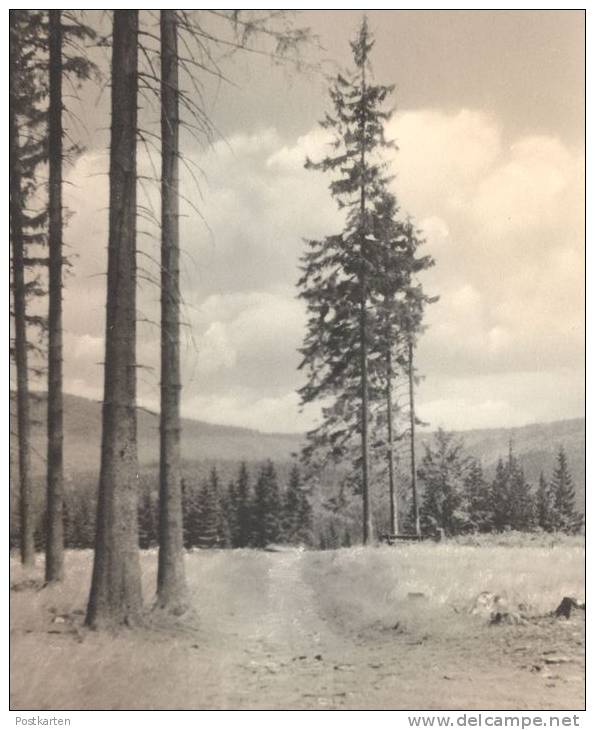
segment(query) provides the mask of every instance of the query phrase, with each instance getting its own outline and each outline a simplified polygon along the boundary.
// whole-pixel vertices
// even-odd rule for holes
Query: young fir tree
[[[560,531],[572,534],[578,531],[582,525],[583,516],[575,510],[575,491],[572,476],[569,469],[564,448],[560,447],[557,458],[557,463],[549,487],[549,497],[551,504],[551,522],[553,531]]]
[[[510,476],[509,469],[501,457],[497,463],[495,476],[490,486],[489,495],[489,504],[490,508],[492,525],[494,530],[501,532],[509,526],[510,506]]]
[[[238,547],[239,537],[238,508],[238,497],[236,484],[233,480],[229,483],[226,495],[224,496],[225,506],[225,512],[228,526],[229,538],[229,545],[234,548]]]
[[[369,316],[371,293],[371,280],[378,241],[373,237],[372,224],[374,206],[388,181],[379,152],[391,144],[385,139],[384,126],[391,114],[383,108],[392,87],[371,84],[369,62],[373,41],[365,18],[352,45],[354,68],[349,74],[339,74],[330,90],[334,113],[328,114],[320,125],[334,135],[333,153],[317,163],[307,160],[306,167],[333,174],[330,190],[341,209],[346,211],[345,227],[341,233],[308,243],[308,249],[303,258],[303,274],[298,284],[308,312],[307,330],[302,350],[303,360],[300,367],[306,370],[309,381],[299,392],[303,404],[331,398],[332,404],[323,409],[323,425],[308,434],[309,444],[302,455],[307,462],[316,450],[322,449],[337,459],[343,457],[348,443],[356,434],[360,440],[360,455],[356,462],[361,469],[361,489],[363,504],[363,543],[368,543],[372,537],[369,479],[369,422],[371,334]]]
[[[210,473],[209,479],[205,481],[198,495],[197,504],[197,517],[198,525],[197,546],[203,548],[212,548],[221,546],[222,539],[221,522],[221,508],[219,486],[219,479],[217,471],[214,466]]]
[[[182,502],[184,534],[184,548],[189,549],[198,546],[199,538],[199,490],[189,485],[183,478],[181,483],[182,489]]]
[[[279,541],[281,537],[282,523],[282,506],[277,476],[273,463],[269,460],[261,469],[255,486],[252,512],[253,524],[253,542],[256,547],[262,548]]]
[[[469,463],[469,467],[464,480],[464,498],[465,510],[468,520],[468,529],[474,532],[489,532],[492,526],[488,484],[484,477],[482,466],[480,461],[476,459],[472,459]]]
[[[534,497],[531,488],[524,475],[524,471],[516,459],[515,459],[511,469],[510,482],[510,528],[517,531],[530,531],[534,529],[536,524],[536,506]]]
[[[284,542],[298,544],[303,543],[307,544],[311,541],[312,511],[309,501],[301,481],[299,467],[294,463],[290,473],[289,483],[284,496],[282,525]]]
[[[536,519],[538,527],[547,532],[553,531],[553,503],[551,491],[543,472],[540,473],[538,486],[536,494]]]
[[[251,542],[253,521],[252,514],[252,498],[249,474],[247,468],[246,463],[242,462],[240,466],[236,487],[236,508],[235,513],[237,525],[237,547],[243,548],[249,546]]]
[[[511,442],[507,461],[499,460],[494,478],[489,491],[489,504],[492,517],[493,528],[497,531],[513,529],[520,531],[532,530],[535,526],[536,516],[536,510],[535,501],[530,486],[525,478],[523,470],[514,454]]]
[[[154,547],[158,544],[158,519],[156,506],[149,487],[145,487],[141,492],[139,500],[138,513],[139,535],[139,545],[141,549],[146,549]]]
[[[456,441],[453,435],[440,428],[434,436],[434,446],[425,446],[425,453],[419,468],[419,476],[424,485],[423,501],[421,506],[420,515],[422,523],[427,530],[442,528],[448,536],[462,532],[469,518],[465,511],[464,494],[464,484],[469,462],[468,458],[464,456],[462,441]]]

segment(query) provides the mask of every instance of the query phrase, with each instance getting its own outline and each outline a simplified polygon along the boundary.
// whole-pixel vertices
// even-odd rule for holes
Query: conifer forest
[[[10,464],[11,710],[186,709],[580,710],[585,708],[584,133],[584,12],[579,10],[348,10],[9,10]]]

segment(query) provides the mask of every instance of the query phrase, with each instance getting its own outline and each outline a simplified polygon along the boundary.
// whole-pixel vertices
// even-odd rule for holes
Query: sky
[[[370,11],[368,21],[377,41],[371,59],[377,82],[395,84],[394,113],[387,130],[400,149],[389,158],[395,178],[392,185],[403,211],[413,216],[426,237],[424,252],[434,256],[437,265],[422,279],[427,292],[441,298],[427,310],[427,329],[417,351],[419,416],[431,426],[455,429],[502,427],[581,416],[584,410],[584,14],[579,11]],[[204,80],[203,102],[218,131],[211,145],[200,144],[189,134],[182,135],[182,191],[186,199],[181,222],[184,311],[182,412],[187,417],[269,431],[299,432],[311,427],[320,415],[314,405],[300,411],[296,390],[302,383],[298,351],[305,332],[305,313],[295,288],[304,240],[339,232],[342,221],[323,174],[304,170],[305,157],[322,157],[327,142],[317,123],[329,108],[327,75],[350,64],[349,44],[361,17],[352,11],[299,11],[295,24],[312,27],[321,48],[304,51],[305,60],[320,61],[320,71],[301,73],[273,65],[258,54],[224,61],[222,68],[235,85]],[[101,399],[107,233],[109,92],[88,86],[81,91],[83,106],[75,111],[86,127],[84,134],[72,121],[73,135],[82,137],[87,149],[69,170],[66,203],[74,212],[65,235],[74,266],[64,288],[65,388],[70,393]],[[154,224],[139,219],[139,402],[158,409],[159,371],[158,289],[153,283],[160,244]],[[156,150],[139,147],[139,171],[149,179],[160,166]],[[158,211],[157,188],[147,180],[138,192],[146,205]],[[149,129],[156,112],[143,99],[141,117]]]

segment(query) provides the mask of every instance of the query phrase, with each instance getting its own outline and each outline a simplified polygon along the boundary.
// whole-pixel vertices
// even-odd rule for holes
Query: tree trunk
[[[180,451],[180,354],[179,349],[180,331],[179,246],[179,178],[178,167],[179,143],[177,30],[175,10],[161,10],[161,124],[162,142],[161,219],[162,231],[161,254],[161,373],[159,550],[157,588],[157,605],[179,614],[186,608],[186,585],[184,565]]]
[[[49,10],[49,260],[48,375],[47,416],[47,527],[45,576],[47,582],[60,581],[63,576],[64,547],[63,542],[63,408],[62,385],[62,237],[63,233],[62,212],[62,34],[60,10]]]
[[[86,621],[91,627],[98,628],[137,624],[141,620],[142,604],[138,538],[136,379],[136,162],[138,63],[138,10],[115,10],[113,27],[109,229],[105,353],[101,461],[93,574]]]
[[[12,250],[12,273],[15,338],[15,359],[17,383],[16,393],[19,463],[20,550],[21,560],[24,566],[32,567],[35,562],[33,497],[30,476],[30,411],[28,381],[28,365],[26,319],[26,305],[23,220],[22,178],[18,126],[16,111],[16,96],[18,85],[16,60],[12,47],[10,57],[9,80],[10,90],[9,94],[10,194],[10,219]]]
[[[362,452],[362,487],[363,509],[363,544],[367,545],[371,541],[373,532],[369,487],[369,449],[368,426],[369,416],[368,393],[367,331],[367,312],[366,308],[367,292],[367,285],[365,269],[366,265],[365,255],[366,249],[366,192],[364,175],[366,160],[365,135],[366,131],[364,118],[361,119],[361,154],[360,161],[362,178],[360,190],[361,244],[361,263],[362,271],[360,277],[361,298],[360,305],[360,358],[361,380],[361,430]],[[362,76],[361,93],[363,99],[366,91],[365,60],[362,69]]]
[[[415,532],[418,537],[421,535],[417,487],[416,461],[415,444],[415,434],[416,418],[415,413],[413,355],[413,344],[411,338],[409,338],[408,345],[408,369],[409,389],[410,411],[410,445],[411,467],[412,502],[415,525]]]
[[[390,516],[390,526],[391,534],[398,534],[398,498],[396,494],[395,473],[394,448],[393,423],[392,396],[392,353],[390,347],[390,339],[386,339],[389,347],[387,354],[387,369],[386,392],[387,418],[387,449],[389,480]]]

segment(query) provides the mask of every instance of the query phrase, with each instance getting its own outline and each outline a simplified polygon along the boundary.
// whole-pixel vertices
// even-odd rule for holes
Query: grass
[[[491,543],[486,540],[479,546],[460,544],[456,542],[409,544],[380,548],[372,552],[363,548],[354,548],[314,554],[309,567],[310,581],[319,585],[319,598],[326,610],[341,620],[364,626],[378,624],[388,625],[399,617],[418,623],[443,616],[452,620],[454,613],[464,617],[463,622],[469,622],[468,610],[480,592],[487,591],[504,596],[511,605],[526,604],[529,614],[542,615],[555,609],[563,596],[568,595],[584,598],[584,545],[581,538],[569,538],[546,545],[526,543],[523,547]],[[413,601],[408,594],[420,594],[424,597]]]
[[[565,594],[584,598],[584,546],[581,537],[547,543],[529,542],[523,546],[495,544],[465,545],[452,541],[373,548],[356,547],[322,552],[274,553],[251,550],[196,551],[186,556],[187,576],[194,610],[188,626],[155,625],[114,636],[82,629],[92,566],[92,551],[67,551],[65,583],[36,591],[31,580],[42,586],[43,559],[33,572],[24,571],[15,558],[11,558],[11,674],[14,708],[87,708],[232,707],[247,703],[255,690],[246,685],[244,698],[239,697],[246,655],[263,641],[274,642],[265,650],[287,653],[286,636],[296,622],[304,621],[325,637],[327,628],[343,647],[347,640],[401,622],[414,634],[428,632],[463,642],[461,631],[482,623],[465,610],[482,590],[505,595],[511,603],[525,603],[536,616],[553,610]],[[141,553],[144,599],[149,607],[155,590],[156,550]],[[424,598],[411,600],[409,593],[424,593]],[[56,616],[67,616],[66,623],[54,621]],[[275,621],[279,630],[271,634]]]

